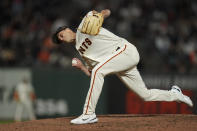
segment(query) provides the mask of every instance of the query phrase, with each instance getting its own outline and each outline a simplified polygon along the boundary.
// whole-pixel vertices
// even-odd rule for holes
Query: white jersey
[[[117,47],[121,47],[128,43],[125,39],[122,38],[117,36],[101,26],[100,31],[98,35],[94,36],[85,34],[80,32],[80,30],[82,27],[84,20],[85,17],[93,14],[91,10],[83,19],[78,28],[76,35],[76,48],[82,57],[85,58],[86,64],[88,60],[89,61],[100,62],[103,60],[108,56],[112,54],[112,53],[116,51]]]
[[[26,84],[22,82],[23,83],[19,83],[16,88],[16,90],[19,96],[20,101],[32,100],[30,98],[30,93],[35,91],[33,91],[33,88],[31,84]]]

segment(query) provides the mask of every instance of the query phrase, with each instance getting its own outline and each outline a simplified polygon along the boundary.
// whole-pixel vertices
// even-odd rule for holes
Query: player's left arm
[[[106,18],[110,16],[111,12],[109,9],[105,9],[100,12],[98,12],[94,10],[93,9],[92,14],[101,13],[102,14],[104,18]]]
[[[94,35],[94,36],[98,34],[100,30],[100,26],[101,28],[104,21],[104,19],[110,16],[111,12],[109,9],[105,9],[100,12],[95,11],[95,10],[88,12],[84,18],[83,19],[79,26],[78,30],[82,33],[90,35]]]
[[[30,97],[32,101],[35,101],[36,100],[36,96],[34,92],[30,92]]]
[[[35,101],[36,99],[36,95],[32,84],[29,84],[29,96],[31,100],[31,101]]]
[[[104,18],[106,18],[110,16],[111,12],[109,9],[105,9],[100,12],[101,13],[102,13]]]

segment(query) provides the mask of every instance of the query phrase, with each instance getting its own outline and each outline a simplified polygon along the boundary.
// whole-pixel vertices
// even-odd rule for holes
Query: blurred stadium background
[[[35,0],[1,0],[0,5],[0,79],[0,120],[13,120],[16,107],[16,103],[13,100],[13,92],[18,82],[24,77],[29,78],[33,84],[37,98],[34,104],[35,112],[38,119],[45,118],[63,117],[81,114],[87,91],[89,87],[89,78],[79,71],[71,67],[71,59],[79,56],[73,46],[67,45],[56,46],[51,41],[51,34],[58,26],[67,25],[75,30],[80,22],[82,17],[89,11],[93,9],[100,11],[105,8],[109,8],[112,12],[111,17],[107,18],[103,26],[118,35],[127,39],[137,47],[141,55],[141,60],[138,67],[146,83],[148,88],[170,89],[171,85],[176,84],[182,87],[185,93],[191,97],[194,102],[194,108],[190,108],[184,104],[173,102],[143,102],[136,95],[131,92],[113,75],[106,77],[104,87],[97,108],[97,114],[129,113],[138,114],[136,113],[151,114],[163,113],[186,114],[197,114],[197,109],[196,105],[197,99],[197,6],[197,1],[187,0],[96,0]],[[27,119],[27,114],[25,111],[23,118]]]

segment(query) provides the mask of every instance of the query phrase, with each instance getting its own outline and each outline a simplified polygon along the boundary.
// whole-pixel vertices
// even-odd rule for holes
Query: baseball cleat
[[[98,120],[95,113],[94,113],[90,115],[87,115],[83,114],[77,118],[70,121],[70,123],[75,124],[85,124],[94,123],[98,121]]]
[[[181,90],[178,86],[174,85],[173,87],[172,85],[171,93],[172,91],[175,95],[176,93],[176,96],[179,102],[182,102],[190,106],[191,107],[193,107],[193,103],[189,97],[183,94]]]

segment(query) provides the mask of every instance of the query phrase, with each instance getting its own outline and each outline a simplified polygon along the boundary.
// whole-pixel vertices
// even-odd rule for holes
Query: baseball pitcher
[[[116,35],[104,28],[102,26],[104,19],[111,15],[111,11],[107,9],[98,12],[93,10],[87,13],[88,14],[84,17],[79,26],[76,33],[66,26],[58,28],[56,32],[53,35],[53,42],[58,44],[63,43],[73,43],[85,62],[85,66],[78,58],[74,58],[72,62],[72,66],[80,69],[87,75],[91,77],[91,80],[89,90],[85,102],[82,115],[75,119],[70,121],[73,124],[81,124],[94,123],[98,121],[98,118],[96,117],[95,110],[99,97],[101,93],[104,81],[104,77],[109,74],[115,74],[126,84],[129,89],[133,91],[140,96],[143,100],[148,101],[172,101],[183,102],[192,107],[193,104],[189,97],[182,94],[181,90],[178,86],[174,85],[171,90],[147,89],[136,67],[140,59],[140,57],[136,47],[125,39],[120,37]]]

